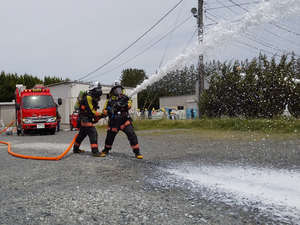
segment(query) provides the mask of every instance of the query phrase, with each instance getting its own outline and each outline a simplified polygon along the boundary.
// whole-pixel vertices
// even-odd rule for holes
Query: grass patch
[[[205,130],[228,131],[245,131],[249,132],[254,131],[259,131],[265,133],[298,133],[300,130],[300,121],[296,119],[291,118],[263,119],[254,119],[232,118],[227,118],[213,119],[203,118],[205,119],[183,120],[178,120],[174,121],[170,120],[142,120],[138,125],[138,121],[134,121],[134,125],[136,130],[158,130],[181,129],[190,129]]]
[[[249,132],[254,131],[259,131],[265,133],[296,133],[300,132],[300,120],[292,118],[261,119],[255,119],[233,118],[222,118],[216,119],[202,118],[204,119],[184,120],[174,120],[176,121],[162,119],[154,120],[142,120],[139,124],[138,121],[134,121],[133,124],[136,130],[159,130],[182,129],[212,130],[219,131],[245,131]],[[96,125],[97,129],[102,130],[107,130],[107,124],[103,125]]]

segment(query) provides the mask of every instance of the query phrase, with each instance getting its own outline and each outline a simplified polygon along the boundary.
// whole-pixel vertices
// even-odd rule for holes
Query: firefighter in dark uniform
[[[114,85],[111,90],[109,94],[109,98],[105,103],[102,114],[109,117],[108,127],[107,134],[105,142],[105,147],[101,153],[108,154],[111,149],[116,135],[121,130],[126,134],[134,153],[136,158],[141,159],[144,157],[140,153],[138,139],[134,131],[134,128],[132,124],[132,120],[129,115],[128,111],[131,107],[131,100],[128,98],[127,102],[122,102],[122,98],[126,97],[124,88],[116,82],[114,82]]]
[[[89,92],[83,96],[81,103],[79,116],[80,120],[80,130],[73,147],[73,153],[83,153],[84,151],[79,148],[82,142],[87,135],[90,140],[92,155],[96,157],[102,157],[106,156],[98,150],[98,134],[96,129],[93,124],[98,122],[102,117],[102,112],[97,112],[98,106],[98,102],[100,101],[102,93],[102,87],[99,82],[92,82],[89,87]]]

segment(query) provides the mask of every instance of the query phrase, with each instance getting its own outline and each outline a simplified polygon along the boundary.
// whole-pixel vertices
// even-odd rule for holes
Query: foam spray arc
[[[184,68],[187,63],[196,58],[200,54],[207,56],[211,50],[212,51],[229,41],[233,40],[241,34],[253,27],[255,27],[265,23],[273,22],[284,17],[290,17],[294,15],[299,15],[300,9],[300,0],[272,0],[268,1],[263,1],[259,4],[255,4],[248,12],[234,19],[235,23],[223,21],[220,21],[217,25],[210,29],[209,33],[205,37],[205,39],[202,44],[195,44],[195,46],[191,47],[186,54],[181,54],[170,61],[163,67],[157,70],[157,73],[153,75],[148,79],[144,80],[142,84],[137,86],[128,96],[131,97],[136,94],[145,89],[150,85],[167,75],[168,72]]]

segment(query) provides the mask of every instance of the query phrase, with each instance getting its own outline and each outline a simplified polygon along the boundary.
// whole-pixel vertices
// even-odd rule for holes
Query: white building
[[[198,107],[196,99],[196,95],[184,95],[182,96],[163,97],[159,97],[159,102],[160,108],[164,109],[170,113],[173,108],[173,107],[177,108],[178,114],[177,119],[186,119],[190,118],[190,114],[191,108],[192,106],[195,112],[196,111],[196,110]],[[194,114],[197,115],[197,112]]]
[[[4,124],[5,127],[9,125],[14,119],[16,117],[15,108],[15,103],[14,101],[12,102],[0,102],[0,126],[1,128]],[[2,128],[0,129],[1,131],[2,129]],[[13,124],[12,126],[14,126]]]

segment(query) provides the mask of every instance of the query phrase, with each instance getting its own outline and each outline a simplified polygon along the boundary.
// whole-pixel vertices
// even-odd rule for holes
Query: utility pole
[[[204,89],[204,65],[203,54],[199,54],[198,61],[198,83],[196,87],[196,94],[197,102],[200,103],[200,97],[202,96]],[[201,44],[203,43],[203,0],[198,0],[198,11],[196,8],[192,8],[191,12],[192,12],[197,19],[198,33],[198,43]],[[202,113],[198,106],[198,117],[200,118],[202,117]]]

